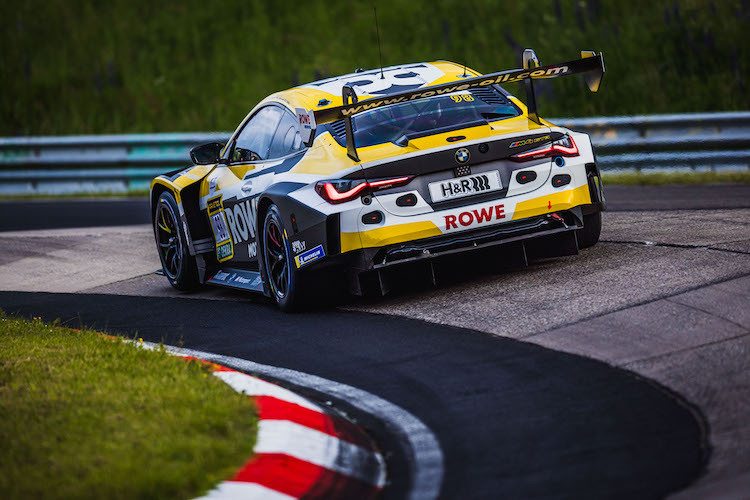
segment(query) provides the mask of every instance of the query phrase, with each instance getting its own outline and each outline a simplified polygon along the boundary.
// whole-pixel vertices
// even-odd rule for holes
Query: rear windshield
[[[352,119],[356,146],[360,148],[390,142],[405,146],[410,139],[460,128],[464,125],[470,126],[520,115],[518,109],[504,96],[496,91],[488,92],[489,88],[480,93],[462,92],[388,106],[381,109],[375,109],[357,115]],[[345,135],[343,123],[335,123],[332,127],[338,138],[343,140]]]

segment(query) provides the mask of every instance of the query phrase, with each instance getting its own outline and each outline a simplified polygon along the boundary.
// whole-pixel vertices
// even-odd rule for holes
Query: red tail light
[[[404,176],[399,178],[382,179],[373,181],[357,180],[337,180],[321,181],[316,184],[315,188],[317,193],[328,202],[332,204],[337,204],[346,202],[354,199],[359,196],[380,190],[388,189],[408,184],[415,176]]]
[[[570,157],[579,155],[579,151],[571,136],[566,136],[546,146],[521,153],[511,156],[511,160],[519,162],[528,161],[549,157],[562,156]]]

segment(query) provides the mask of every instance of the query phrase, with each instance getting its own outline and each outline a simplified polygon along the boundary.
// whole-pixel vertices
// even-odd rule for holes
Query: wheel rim
[[[157,242],[164,271],[170,279],[174,279],[178,276],[182,261],[182,250],[176,216],[169,205],[161,203],[157,212],[156,222]]]
[[[289,264],[281,228],[275,219],[270,218],[267,222],[265,230],[264,255],[267,267],[269,278],[269,282],[273,291],[278,298],[284,298],[288,292]]]

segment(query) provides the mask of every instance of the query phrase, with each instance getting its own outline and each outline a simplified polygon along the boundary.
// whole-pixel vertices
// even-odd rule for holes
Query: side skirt
[[[259,293],[264,293],[263,277],[259,271],[244,270],[232,268],[221,268],[208,279],[206,283],[219,286]]]

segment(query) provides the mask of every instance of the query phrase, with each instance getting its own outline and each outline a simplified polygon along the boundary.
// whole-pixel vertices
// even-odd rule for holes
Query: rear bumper
[[[582,227],[576,217],[571,214],[562,214],[566,220],[564,224],[550,216],[540,216],[504,224],[498,227],[470,232],[453,236],[443,236],[397,245],[381,248],[375,255],[370,264],[369,269],[382,269],[401,264],[474,250],[507,244],[518,241],[551,235],[569,231],[573,231]]]
[[[583,214],[581,206],[572,210],[555,213],[564,220],[555,219],[550,213],[493,227],[475,230],[453,235],[445,235],[375,248],[366,248],[331,257],[325,265],[346,269],[350,292],[357,295],[368,293],[386,294],[392,283],[405,273],[422,269],[425,281],[437,282],[435,264],[442,260],[448,261],[453,256],[475,252],[497,252],[498,260],[508,265],[525,265],[534,258],[573,255],[578,253],[576,230],[583,228]]]
[[[581,180],[577,187],[552,191],[548,193],[526,198],[522,197],[504,198],[449,210],[434,212],[413,217],[398,217],[386,214],[383,223],[375,227],[362,224],[359,220],[359,212],[354,214],[347,228],[356,228],[356,232],[348,232],[342,225],[341,240],[341,254],[359,250],[379,249],[399,244],[408,244],[433,238],[473,238],[473,235],[499,231],[527,224],[528,220],[558,212],[569,211],[579,207],[589,210],[599,208],[588,206],[593,205],[589,187],[585,177],[581,174]],[[366,210],[379,210],[386,213],[375,201]]]

